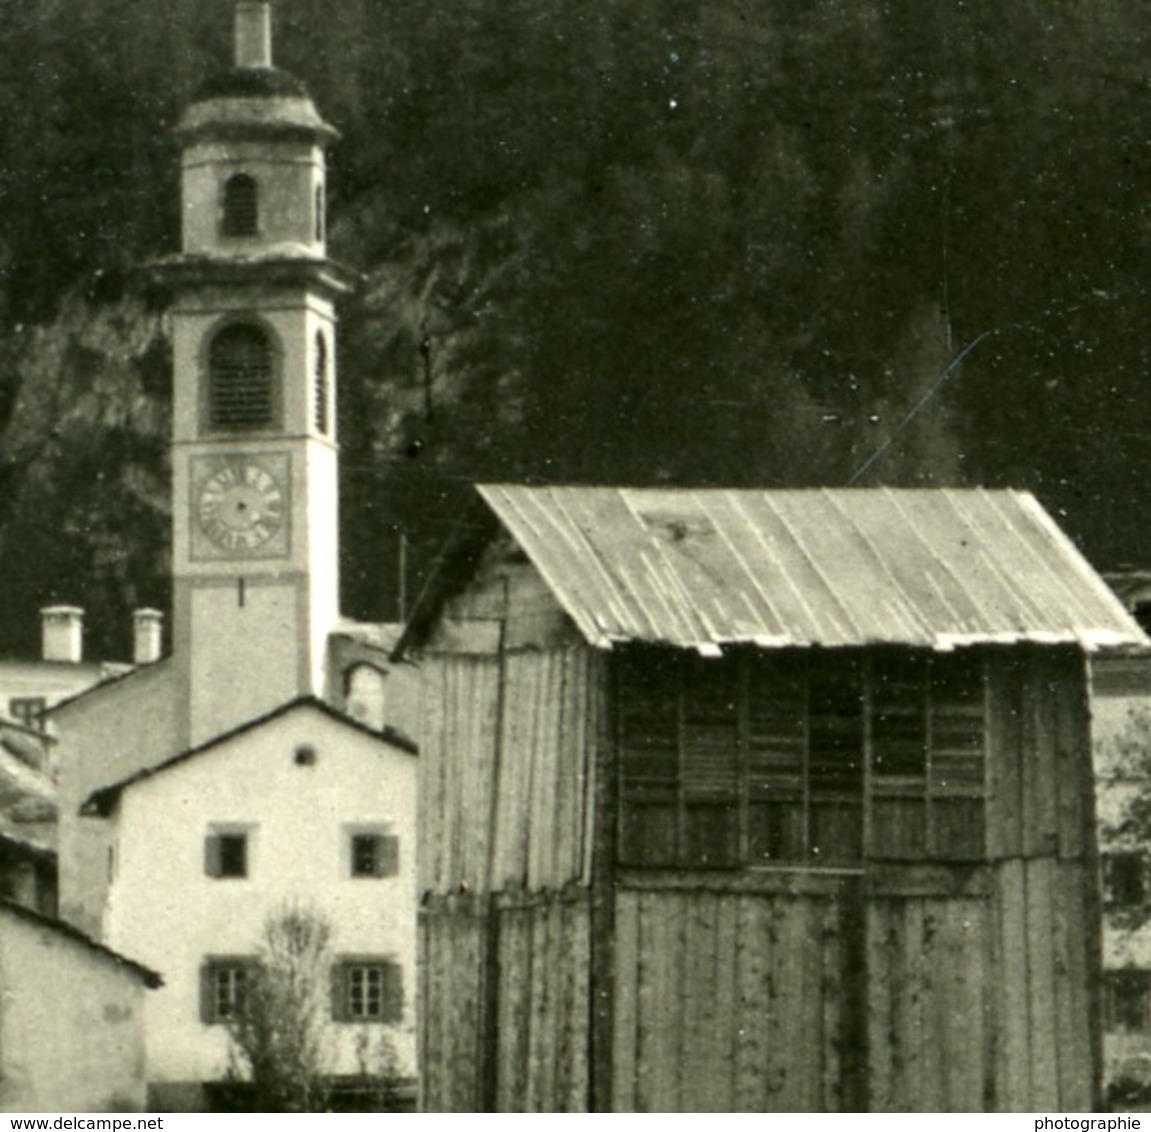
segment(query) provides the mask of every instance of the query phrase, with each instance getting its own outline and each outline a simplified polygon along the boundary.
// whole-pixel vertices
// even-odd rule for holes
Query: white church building
[[[238,0],[233,67],[207,81],[176,130],[182,150],[182,247],[149,270],[170,291],[174,368],[172,539],[174,595],[170,654],[61,703],[49,713],[58,736],[60,915],[162,974],[166,986],[147,1003],[147,1063],[154,1107],[185,1110],[202,1104],[202,1087],[227,1073],[226,1026],[267,916],[290,900],[313,906],[332,926],[331,1072],[339,1080],[364,1072],[360,1028],[392,1036],[403,1076],[414,1076],[416,762],[413,745],[386,722],[410,727],[412,698],[401,690],[407,674],[388,665],[379,626],[358,626],[339,618],[335,300],[348,289],[344,272],[327,256],[325,147],[336,137],[299,81],[272,66],[270,4]]]

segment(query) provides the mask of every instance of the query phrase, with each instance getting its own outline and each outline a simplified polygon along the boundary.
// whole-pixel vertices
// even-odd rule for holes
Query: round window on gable
[[[296,747],[294,754],[294,761],[297,766],[312,766],[316,764],[317,758],[317,752],[314,746],[307,744],[302,744]]]
[[[209,353],[209,422],[212,429],[250,429],[266,427],[274,424],[273,373],[272,349],[267,334],[261,327],[244,322],[225,326],[212,341]]]

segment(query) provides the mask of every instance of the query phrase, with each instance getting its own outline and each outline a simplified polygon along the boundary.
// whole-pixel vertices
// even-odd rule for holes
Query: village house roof
[[[388,727],[378,730],[368,727],[314,696],[306,695],[296,698],[221,734],[213,739],[183,751],[155,765],[140,770],[118,781],[94,791],[81,806],[81,813],[91,816],[108,816],[114,809],[123,791],[134,784],[212,750],[293,711],[303,708],[311,708],[337,722],[412,755],[418,754],[418,747],[412,740],[395,729]]]
[[[1062,531],[1029,493],[1011,490],[959,489],[830,489],[752,490],[487,485],[477,488],[485,505],[525,553],[588,643],[601,648],[628,641],[658,642],[714,655],[724,645],[750,644],[758,647],[900,645],[945,650],[978,643],[1072,643],[1089,650],[1149,644],[1139,627]],[[398,650],[419,641],[458,579],[447,576],[425,596]]]
[[[147,987],[155,989],[163,985],[163,979],[159,973],[105,946],[66,922],[45,916],[33,910],[0,897],[0,919],[6,914],[36,927],[48,930],[77,943],[84,948],[107,959],[141,979]]]
[[[9,749],[3,728],[0,728],[0,839],[34,854],[50,857],[55,855],[57,814],[55,788],[49,776],[30,763],[21,752]]]

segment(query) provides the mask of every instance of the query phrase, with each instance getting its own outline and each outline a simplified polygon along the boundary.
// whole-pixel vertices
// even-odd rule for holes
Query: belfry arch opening
[[[215,430],[242,430],[268,427],[274,423],[274,390],[273,351],[267,332],[259,326],[247,323],[227,325],[214,336],[209,349],[209,426]]]

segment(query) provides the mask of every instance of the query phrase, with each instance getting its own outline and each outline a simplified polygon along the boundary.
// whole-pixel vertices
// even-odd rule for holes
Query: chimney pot
[[[163,615],[158,609],[142,608],[133,612],[133,637],[134,641],[133,662],[137,665],[153,664],[161,658],[162,646]]]
[[[42,635],[42,656],[45,661],[77,664],[83,661],[83,626],[84,612],[81,608],[61,605],[42,608],[40,612]]]
[[[235,11],[235,63],[238,68],[272,68],[271,15],[269,0],[238,0]]]

